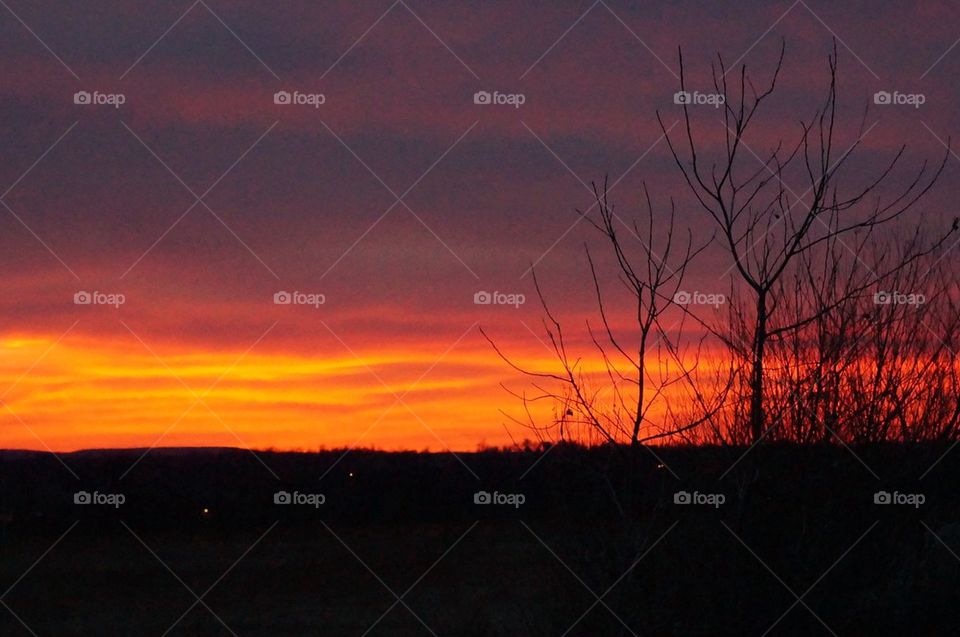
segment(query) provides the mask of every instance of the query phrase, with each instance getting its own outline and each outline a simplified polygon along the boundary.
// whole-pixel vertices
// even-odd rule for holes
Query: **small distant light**
[[[203,508],[203,514],[209,514],[209,509],[207,508]]]
[[[666,465],[662,463],[658,463],[657,466],[658,469],[662,469],[666,467]]]
[[[354,473],[353,472],[349,472],[349,477],[354,477]]]

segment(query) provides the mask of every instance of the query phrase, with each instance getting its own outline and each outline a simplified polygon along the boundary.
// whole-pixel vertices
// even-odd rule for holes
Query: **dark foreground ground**
[[[0,635],[463,635],[956,635],[960,627],[960,451],[943,446],[826,447],[640,449],[634,459],[616,450],[566,447],[468,454],[392,454],[363,451],[292,454],[221,449],[152,451],[131,469],[142,451],[81,452],[57,457],[47,454],[0,451]],[[479,490],[503,503],[476,504]]]

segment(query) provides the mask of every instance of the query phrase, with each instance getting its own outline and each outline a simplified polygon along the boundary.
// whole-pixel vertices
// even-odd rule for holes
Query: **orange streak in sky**
[[[409,351],[356,352],[362,361],[343,350],[333,357],[300,356],[259,348],[243,356],[243,351],[194,351],[155,349],[162,362],[140,344],[68,339],[55,344],[55,337],[20,335],[0,339],[0,392],[5,409],[0,410],[0,448],[48,449],[66,451],[84,448],[219,445],[259,448],[312,449],[355,445],[388,449],[474,450],[480,444],[503,445],[511,443],[497,407],[513,407],[514,401],[498,384],[511,374],[489,349],[471,351],[465,346],[454,349],[432,368],[439,354]],[[544,356],[523,358],[523,362],[537,368],[550,364]],[[513,427],[515,436],[522,440],[529,433]]]

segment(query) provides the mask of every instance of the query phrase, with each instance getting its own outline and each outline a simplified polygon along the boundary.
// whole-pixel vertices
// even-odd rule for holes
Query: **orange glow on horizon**
[[[235,446],[252,448],[311,449],[355,446],[387,449],[474,450],[479,444],[506,445],[511,442],[496,408],[512,400],[498,384],[508,375],[502,362],[488,350],[462,343],[438,360],[439,353],[418,351],[337,352],[335,356],[310,356],[271,351],[264,345],[251,351],[199,351],[187,348],[152,348],[156,355],[131,337],[131,343],[108,342],[11,333],[0,344],[0,401],[0,448],[69,451],[81,449],[163,446]],[[551,363],[545,356],[523,358],[525,364],[544,367]]]
[[[482,446],[506,446],[537,436],[510,418],[526,419],[522,403],[504,390],[500,383],[519,393],[536,394],[530,380],[509,367],[482,338],[464,338],[451,348],[405,345],[385,350],[380,346],[350,350],[333,339],[325,353],[297,353],[265,340],[250,350],[232,348],[203,350],[194,345],[172,344],[149,346],[134,336],[101,338],[71,334],[61,339],[48,335],[17,333],[0,338],[0,448],[64,451],[94,448],[120,448],[166,446],[231,446],[257,449],[312,450],[323,448],[363,447],[390,450],[472,451]],[[509,343],[503,349],[516,364],[531,371],[559,373],[560,367],[544,344],[531,337],[525,341]],[[601,357],[579,358],[578,369],[588,379],[596,379],[598,390],[606,384],[606,371]],[[660,398],[647,415],[654,421],[664,414],[667,398],[680,408],[689,401],[682,391],[674,390]],[[555,406],[547,400],[530,405],[539,426],[549,423]],[[608,386],[597,394],[599,401],[613,398]],[[676,373],[665,365],[659,372]]]

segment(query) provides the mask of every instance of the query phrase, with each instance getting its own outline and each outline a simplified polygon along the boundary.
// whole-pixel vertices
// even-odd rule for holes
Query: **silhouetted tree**
[[[912,244],[913,251],[901,255],[902,261],[841,291],[823,288],[818,291],[825,294],[811,311],[787,318],[783,313],[785,294],[784,277],[820,247],[842,245],[847,238],[871,232],[897,221],[926,195],[942,173],[950,150],[930,169],[925,162],[898,192],[884,198],[880,189],[893,181],[906,147],[902,146],[875,175],[864,180],[866,185],[848,186],[843,171],[855,155],[865,131],[862,122],[856,142],[843,153],[836,149],[837,59],[835,47],[828,59],[829,79],[825,99],[806,121],[801,121],[795,140],[780,140],[760,158],[744,141],[763,105],[774,92],[783,63],[785,47],[781,47],[770,81],[758,89],[742,63],[733,86],[728,85],[728,72],[720,55],[711,67],[714,89],[722,97],[721,148],[708,148],[707,137],[695,129],[687,101],[683,101],[683,134],[673,136],[658,113],[658,119],[671,153],[691,193],[716,226],[720,242],[732,258],[734,270],[748,289],[750,302],[739,306],[744,329],[728,325],[731,340],[742,337],[748,341],[734,351],[744,353],[749,376],[746,380],[747,423],[751,440],[757,442],[766,434],[766,358],[772,339],[782,338],[804,326],[822,319],[848,301],[943,244],[943,236],[932,245]],[[785,183],[786,174],[804,174],[809,188],[803,195],[794,194]],[[680,91],[687,91],[682,51],[680,55]]]
[[[700,359],[703,338],[685,344],[681,338],[686,316],[677,324],[664,326],[663,317],[681,287],[688,267],[709,242],[696,246],[689,229],[681,246],[677,238],[675,206],[671,200],[669,213],[658,219],[648,191],[644,186],[646,218],[642,224],[635,219],[629,226],[615,212],[604,185],[594,185],[595,204],[579,214],[602,236],[617,266],[617,280],[627,292],[635,310],[631,317],[631,328],[626,336],[614,325],[593,255],[586,249],[598,318],[596,325],[588,319],[585,328],[605,370],[602,375],[586,373],[582,368],[583,358],[570,353],[562,324],[552,310],[534,270],[534,284],[544,312],[543,329],[559,364],[559,372],[531,370],[517,365],[487,336],[499,355],[515,369],[534,379],[537,395],[514,394],[527,404],[548,399],[556,405],[554,420],[546,426],[538,425],[527,409],[527,421],[520,423],[563,440],[581,441],[580,435],[595,436],[604,443],[635,448],[654,440],[672,438],[697,427],[709,419],[723,403],[723,390],[711,399],[693,381]],[[688,421],[656,422],[648,416],[654,406],[664,401],[666,391],[681,383],[691,386],[702,413]],[[663,228],[662,254],[652,247],[658,243],[655,228]]]

